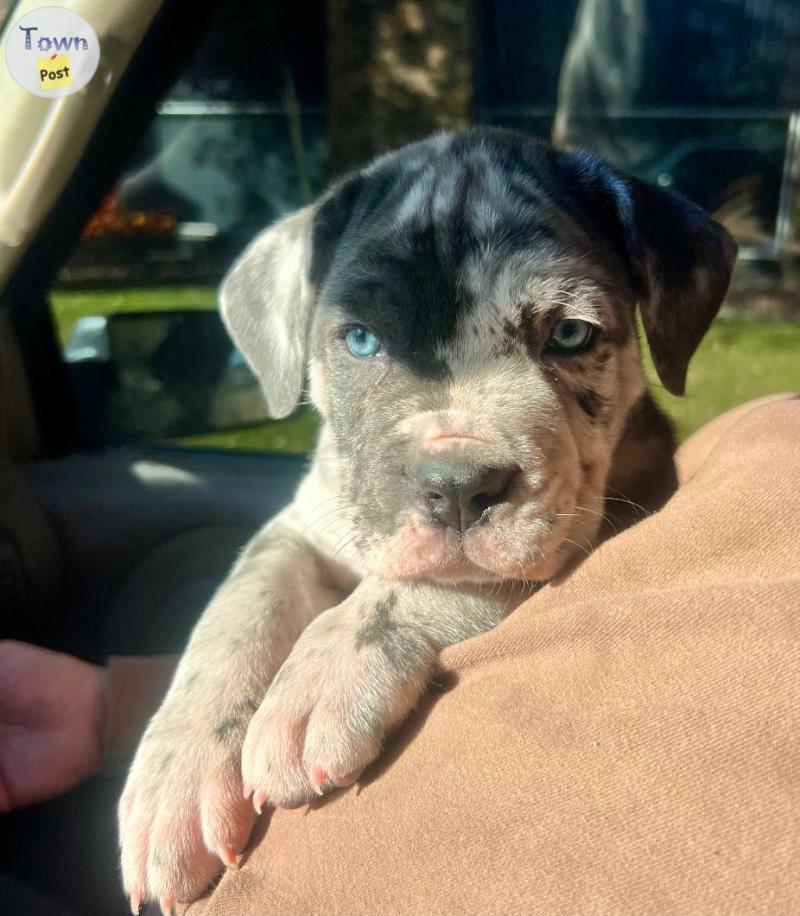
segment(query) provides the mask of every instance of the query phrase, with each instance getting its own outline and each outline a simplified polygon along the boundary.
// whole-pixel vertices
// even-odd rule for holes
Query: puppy
[[[198,623],[165,701],[142,738],[119,808],[123,879],[135,911],[143,900],[160,900],[163,909],[198,896],[224,864],[234,864],[264,803],[290,807],[355,781],[425,691],[440,649],[493,627],[537,586],[555,576],[605,535],[604,520],[631,521],[615,509],[658,509],[675,485],[672,432],[645,390],[635,318],[636,303],[658,373],[667,390],[682,394],[687,364],[726,294],[736,246],[725,230],[687,200],[619,173],[586,154],[558,152],[517,133],[482,129],[436,136],[387,155],[334,185],[319,201],[265,230],[238,259],[221,287],[222,312],[231,334],[260,377],[271,415],[284,418],[296,407],[306,380],[323,424],[313,462],[291,505],[252,539]]]

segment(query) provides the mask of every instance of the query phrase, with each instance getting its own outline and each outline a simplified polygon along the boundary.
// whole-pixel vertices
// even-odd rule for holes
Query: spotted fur
[[[234,265],[222,288],[222,310],[232,334],[260,377],[272,415],[285,417],[298,403],[305,380],[323,422],[315,457],[292,505],[252,541],[198,624],[164,705],[151,724],[136,757],[120,808],[123,879],[132,899],[192,899],[247,840],[256,810],[266,802],[290,806],[354,781],[425,690],[439,649],[494,626],[541,582],[561,574],[603,537],[663,503],[675,483],[671,431],[646,391],[636,328],[636,303],[659,373],[669,390],[681,392],[689,359],[716,311],[728,283],[735,247],[723,229],[682,197],[641,184],[586,155],[558,152],[516,133],[477,129],[463,134],[442,134],[385,156],[337,183],[321,200],[266,230]],[[508,470],[509,484],[472,527],[462,530],[433,525],[420,498],[417,468],[431,460]],[[563,318],[588,322],[595,329],[590,345],[570,356],[547,345],[554,328]],[[384,344],[375,358],[355,359],[344,342],[352,325],[369,328]]]

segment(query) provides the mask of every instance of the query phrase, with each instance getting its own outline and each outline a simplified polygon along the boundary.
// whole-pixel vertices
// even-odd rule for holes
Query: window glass
[[[304,10],[250,1],[224,4],[127,164],[121,178],[84,229],[81,240],[64,267],[52,299],[58,333],[73,382],[84,439],[94,444],[160,440],[190,446],[302,453],[311,448],[317,426],[307,407],[285,422],[267,421],[256,383],[239,354],[232,350],[216,315],[218,283],[234,258],[263,226],[310,201],[326,184],[327,154],[324,112],[324,4],[308,3]]]
[[[216,311],[216,287],[232,259],[265,224],[313,199],[343,162],[331,138],[359,132],[356,149],[381,148],[429,132],[431,110],[440,124],[459,125],[468,98],[473,121],[512,127],[569,146],[589,146],[614,164],[657,184],[681,191],[715,214],[737,236],[742,252],[727,303],[693,363],[689,398],[679,403],[657,390],[684,434],[726,408],[759,394],[798,387],[797,182],[800,160],[800,9],[794,0],[509,0],[474,2],[471,16],[454,16],[449,4],[381,6],[355,0],[299,4],[240,1],[225,3],[101,208],[90,220],[52,298],[60,337],[74,381],[85,435],[92,442],[168,441],[189,446],[303,452],[312,446],[316,422],[306,406],[284,422],[266,421],[259,412],[258,387],[209,314]],[[469,66],[451,67],[453,57],[463,57],[469,48]]]

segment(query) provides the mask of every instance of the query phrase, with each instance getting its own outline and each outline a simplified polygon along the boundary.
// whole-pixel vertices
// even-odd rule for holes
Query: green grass
[[[56,290],[52,293],[51,300],[60,342],[65,343],[78,319],[87,315],[104,315],[122,312],[202,309],[212,310],[217,307],[217,288],[197,287],[155,287],[81,291]],[[291,454],[305,454],[312,448],[315,441],[318,423],[316,414],[306,407],[287,419],[218,433],[174,439],[171,444],[199,448]]]
[[[107,289],[83,291],[54,290],[51,294],[51,301],[60,340],[62,344],[67,340],[77,320],[87,315],[105,315],[122,312],[203,309],[211,310],[217,307],[217,289],[205,287],[156,287],[146,288]]]
[[[680,398],[669,395],[660,384],[648,353],[645,359],[646,372],[656,399],[662,408],[673,418],[680,438],[684,438],[715,417],[733,407],[760,396],[787,391],[800,391],[800,323],[759,319],[720,317],[713,324],[690,364],[685,396]]]
[[[285,420],[268,422],[268,424],[218,433],[183,438],[177,441],[182,445],[198,448],[208,448],[257,452],[274,452],[286,454],[304,454],[310,451],[315,442],[318,426],[317,414],[311,408],[302,408]]]
[[[648,354],[645,360],[646,371],[657,400],[675,422],[680,438],[684,438],[696,429],[726,410],[748,400],[771,393],[800,390],[800,323],[753,319],[721,317],[715,322],[692,361],[685,398],[675,398],[668,394],[659,383]],[[216,307],[216,289],[202,287],[159,287],[155,288],[76,292],[59,290],[53,293],[52,302],[61,343],[67,339],[76,321],[84,315],[134,311],[150,311]],[[308,409],[302,409],[286,420],[271,422],[260,426],[182,439],[174,443],[191,447],[291,453],[304,453],[313,446],[317,425],[316,416]]]

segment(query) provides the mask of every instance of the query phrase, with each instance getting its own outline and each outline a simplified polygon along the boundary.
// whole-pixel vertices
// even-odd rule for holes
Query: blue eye
[[[357,358],[368,358],[376,355],[381,348],[381,343],[376,335],[364,328],[360,327],[354,327],[347,330],[345,337],[350,352]]]
[[[555,327],[545,347],[545,351],[567,354],[572,354],[585,350],[593,338],[594,326],[585,321],[576,319],[567,319],[559,322]]]

